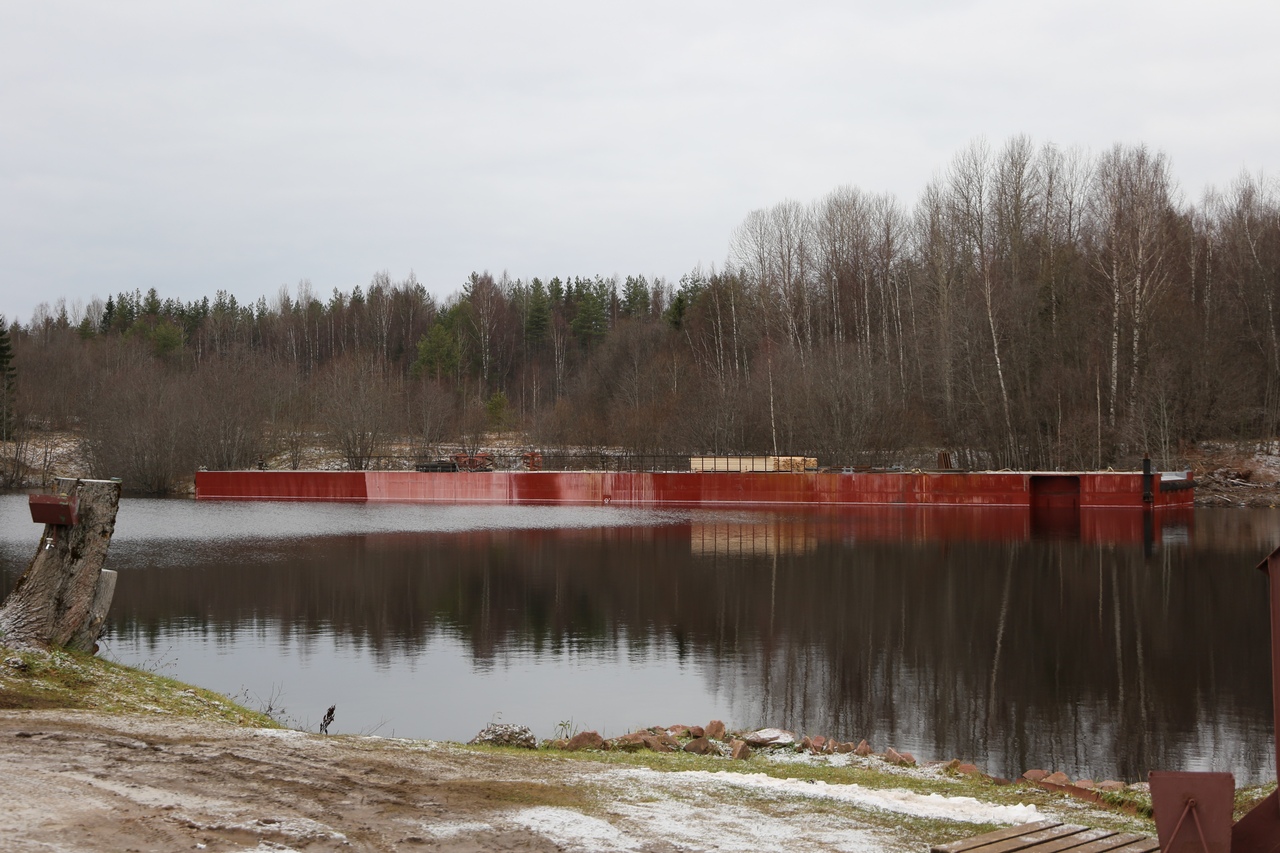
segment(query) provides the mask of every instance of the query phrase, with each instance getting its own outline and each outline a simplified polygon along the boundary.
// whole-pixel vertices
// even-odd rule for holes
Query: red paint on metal
[[[1274,791],[1240,819],[1232,828],[1231,849],[1232,853],[1274,853],[1280,849],[1280,792]]]
[[[1167,853],[1191,853],[1196,850],[1205,853],[1228,853],[1231,847],[1234,778],[1230,772],[1210,772],[1153,771],[1148,775],[1154,814],[1161,850]]]
[[[1234,853],[1273,853],[1280,850],[1280,796],[1274,791],[1232,826],[1230,850]],[[1257,568],[1268,575],[1270,617],[1273,700],[1273,736],[1275,743],[1277,768],[1280,768],[1280,547],[1269,555]]]
[[[30,494],[29,499],[29,507],[33,522],[41,524],[60,526],[71,526],[76,524],[78,520],[78,503],[76,495],[50,494]]]
[[[195,474],[196,499],[363,501],[369,500],[364,471],[336,472],[308,471],[244,471],[200,471]]]
[[[1280,549],[1276,549],[1257,567],[1267,574],[1270,600],[1273,695],[1273,733],[1276,738],[1276,767],[1280,772]]]
[[[343,501],[399,501],[431,503],[613,503],[629,506],[756,506],[787,505],[834,506],[1032,506],[1034,492],[1047,505],[1074,501],[1077,483],[1079,508],[1142,508],[1142,473],[1032,474],[992,473],[816,473],[794,474],[754,473],[696,473],[692,471],[637,473],[602,471],[461,471],[457,473],[420,473],[416,471],[202,471],[196,474],[196,497],[242,500]],[[1155,507],[1192,507],[1193,489],[1155,494]]]
[[[1168,773],[1152,772],[1150,776],[1151,794],[1162,849],[1166,851],[1188,851],[1199,850],[1238,853],[1275,853],[1280,850],[1280,796],[1274,791],[1234,824],[1230,825],[1233,803],[1234,781],[1230,773]],[[1280,767],[1280,699],[1280,547],[1257,567],[1268,575],[1271,636],[1274,731],[1276,767]],[[1189,817],[1194,820],[1195,835],[1188,831]]]
[[[602,504],[687,506],[793,505],[1031,507],[1033,492],[1056,504],[1077,492],[1079,508],[1142,508],[1142,475],[1138,472],[1057,474],[990,472],[947,473],[909,472],[833,472],[773,473],[490,471],[447,473],[397,472],[231,471],[196,473],[197,498],[316,500],[379,500],[436,503],[529,503]],[[1155,507],[1191,507],[1194,491],[1187,489],[1154,495]]]

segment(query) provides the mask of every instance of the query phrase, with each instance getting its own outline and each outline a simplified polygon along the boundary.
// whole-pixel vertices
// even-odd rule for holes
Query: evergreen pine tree
[[[106,302],[102,315],[100,323],[100,332],[105,335],[110,331],[115,313],[115,304],[113,296],[109,295]]]
[[[0,314],[0,440],[8,441],[13,439],[17,424],[15,401],[16,371],[13,364],[11,339],[5,318]]]
[[[546,290],[540,279],[534,278],[529,292],[527,314],[525,322],[525,334],[527,342],[535,348],[541,345],[546,339],[551,321],[551,303]]]

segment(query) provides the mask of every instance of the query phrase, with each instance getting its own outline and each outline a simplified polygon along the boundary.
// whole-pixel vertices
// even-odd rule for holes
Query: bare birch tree
[[[1121,340],[1126,324],[1129,338],[1127,398],[1134,399],[1143,360],[1143,337],[1153,303],[1168,284],[1171,247],[1170,216],[1172,212],[1171,183],[1167,159],[1163,154],[1152,154],[1143,146],[1127,148],[1117,144],[1101,158],[1096,169],[1090,211],[1093,240],[1093,264],[1105,283],[1110,303],[1109,390],[1108,425],[1115,427],[1120,406]]]
[[[984,317],[989,335],[990,351],[997,381],[999,400],[1004,429],[1002,444],[1006,455],[1014,454],[1017,442],[1013,430],[1010,400],[1002,354],[1002,332],[997,314],[997,289],[996,248],[992,241],[997,238],[997,232],[990,220],[991,194],[991,155],[985,140],[973,143],[955,158],[948,175],[950,214],[955,219],[958,238],[968,257],[972,276],[984,308]]]

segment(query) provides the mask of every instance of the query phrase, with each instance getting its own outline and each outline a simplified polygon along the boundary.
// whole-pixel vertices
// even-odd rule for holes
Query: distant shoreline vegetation
[[[297,466],[311,447],[325,447],[353,468],[367,467],[391,439],[424,456],[443,444],[472,448],[497,431],[531,447],[619,448],[636,453],[793,454],[818,457],[826,464],[891,464],[912,447],[946,448],[958,466],[1035,469],[1107,467],[1150,454],[1161,468],[1177,468],[1187,445],[1204,438],[1274,437],[1280,417],[1280,197],[1276,183],[1248,175],[1192,204],[1183,200],[1164,154],[1122,144],[1093,157],[1016,137],[996,149],[974,142],[930,182],[913,205],[846,186],[809,205],[789,200],[748,214],[733,234],[723,267],[692,270],[675,282],[641,276],[522,278],[474,272],[448,299],[436,300],[412,274],[400,281],[378,272],[368,284],[321,298],[306,281],[246,305],[225,291],[189,303],[135,290],[68,307],[64,298],[40,307],[30,323],[8,325],[0,345],[7,481],[22,482],[33,444],[52,431],[74,432],[93,475],[121,477],[134,490],[165,493],[197,467],[247,467],[264,454]]]

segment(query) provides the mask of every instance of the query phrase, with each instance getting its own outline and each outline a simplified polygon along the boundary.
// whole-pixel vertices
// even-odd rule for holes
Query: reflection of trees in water
[[[803,533],[804,548],[731,549],[729,555],[692,547],[690,526],[562,531],[502,531],[338,537],[293,545],[282,555],[239,544],[213,562],[180,568],[125,570],[113,609],[113,632],[158,643],[177,624],[202,630],[215,641],[251,624],[300,645],[327,631],[373,649],[382,664],[419,651],[439,632],[465,639],[478,667],[515,651],[532,656],[623,649],[641,657],[657,646],[698,663],[733,701],[737,719],[914,750],[923,758],[972,758],[1005,775],[1038,765],[1083,774],[1141,779],[1149,769],[1186,767],[1194,755],[1247,780],[1270,774],[1270,693],[1265,578],[1245,562],[1168,548],[1145,562],[1138,550],[1067,542],[977,543],[844,541],[831,526]]]
[[[1221,565],[1176,550],[1148,562],[1126,550],[1066,543],[1025,543],[1014,545],[930,545],[913,548],[864,544],[853,550],[823,548],[817,571],[797,570],[782,556],[780,573],[790,581],[773,618],[785,628],[773,638],[763,636],[726,667],[725,678],[744,681],[738,692],[760,700],[741,711],[747,717],[847,739],[868,737],[878,749],[890,744],[936,758],[963,757],[987,762],[992,772],[1014,774],[1033,766],[1140,780],[1149,769],[1182,767],[1192,762],[1234,771],[1241,779],[1270,775],[1269,654],[1264,578],[1247,564]]]
[[[177,623],[218,637],[229,636],[246,622],[275,624],[282,635],[298,640],[326,630],[365,643],[381,655],[420,649],[432,634],[442,631],[466,639],[478,660],[490,659],[499,648],[516,647],[536,654],[571,648],[613,648],[623,641],[641,649],[655,632],[679,642],[692,630],[682,613],[699,611],[703,596],[687,595],[681,607],[682,587],[697,588],[699,579],[682,577],[690,562],[688,528],[668,532],[629,528],[621,530],[547,531],[487,531],[464,534],[381,535],[338,537],[283,546],[240,545],[219,554],[217,560],[175,568],[133,570],[139,579],[118,597],[112,611],[112,630],[156,642]]]

